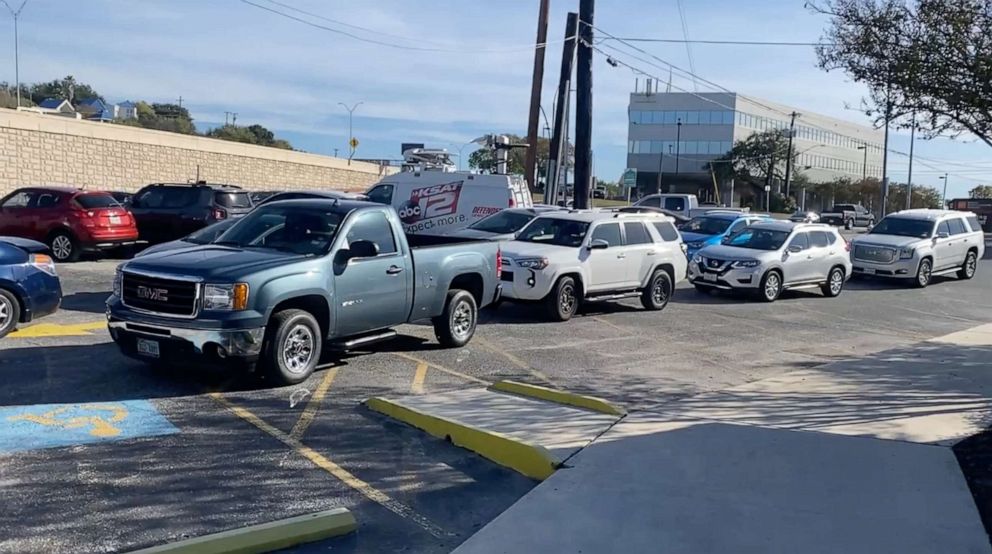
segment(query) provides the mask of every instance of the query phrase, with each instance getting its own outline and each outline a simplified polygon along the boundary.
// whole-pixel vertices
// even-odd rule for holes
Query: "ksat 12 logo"
[[[456,214],[463,181],[449,183],[412,190],[410,199],[401,205],[398,211],[401,221],[407,225],[421,220]]]

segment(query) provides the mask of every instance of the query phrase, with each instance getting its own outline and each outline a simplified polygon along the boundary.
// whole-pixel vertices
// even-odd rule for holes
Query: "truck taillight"
[[[213,209],[212,214],[213,219],[218,220],[224,219],[227,217],[227,213],[223,210],[219,209]]]
[[[513,208],[516,207],[516,202],[515,198],[511,195],[510,199],[509,197],[508,206],[509,208]]]
[[[501,248],[498,247],[496,257],[496,276],[497,280],[501,278],[502,272],[502,261]]]

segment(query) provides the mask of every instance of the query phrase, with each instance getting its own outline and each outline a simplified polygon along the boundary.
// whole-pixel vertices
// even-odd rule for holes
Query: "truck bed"
[[[411,249],[415,250],[421,248],[443,246],[449,246],[457,244],[478,243],[493,242],[483,239],[428,235],[414,235],[406,234],[407,241]]]

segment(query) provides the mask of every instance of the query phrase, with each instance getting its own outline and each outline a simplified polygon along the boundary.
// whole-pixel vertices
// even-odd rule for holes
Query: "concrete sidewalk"
[[[859,360],[847,360],[672,403],[663,412],[632,414],[569,460],[572,467],[560,470],[455,550],[459,553],[579,552],[752,553],[992,553],[974,501],[953,452],[947,446],[985,427],[992,413],[992,325],[987,325]]]

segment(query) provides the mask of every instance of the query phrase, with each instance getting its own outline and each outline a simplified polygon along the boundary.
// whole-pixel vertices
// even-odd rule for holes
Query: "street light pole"
[[[945,172],[945,175],[938,178],[944,181],[942,197],[941,202],[941,209],[946,209],[946,196],[948,181],[949,174]]]
[[[363,102],[359,101],[349,108],[346,104],[339,102],[338,104],[346,109],[349,114],[349,138],[348,143],[350,151],[349,150],[348,164],[350,165],[352,159],[355,152],[353,129],[353,113],[359,105],[363,104]]]
[[[18,9],[14,10],[6,0],[0,0],[7,8],[13,17],[14,29],[14,45],[15,67],[15,73],[16,99],[17,108],[21,108],[21,93],[19,75],[19,51],[18,28],[18,19],[21,12],[29,0],[23,0]]]
[[[680,149],[681,143],[680,139],[682,122],[681,123],[681,118],[677,118],[677,137],[676,146],[675,169],[675,175],[677,176],[679,173]]]
[[[867,143],[860,146],[856,148],[859,150],[864,150],[863,171],[863,181],[866,181],[867,177],[867,156],[868,152]]]

